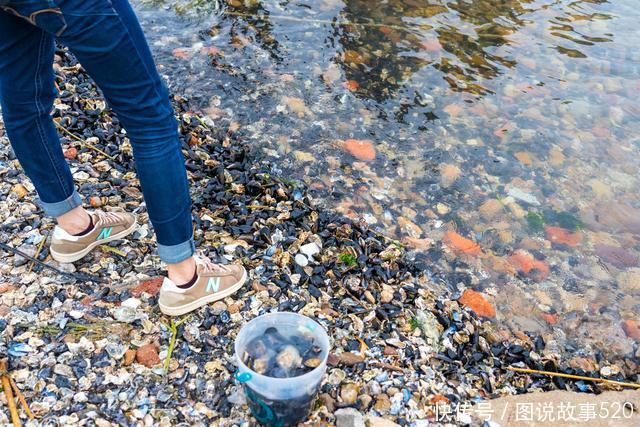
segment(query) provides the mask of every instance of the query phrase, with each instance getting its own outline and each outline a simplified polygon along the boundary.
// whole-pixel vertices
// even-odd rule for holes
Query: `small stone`
[[[328,412],[333,413],[335,409],[335,400],[330,394],[326,393],[323,393],[318,396],[319,401],[323,404],[322,405],[326,407]]]
[[[383,353],[386,356],[393,356],[397,355],[397,350],[394,348],[390,346],[385,346]]]
[[[127,299],[121,303],[121,307],[125,307],[134,310],[136,310],[142,303],[139,299],[135,298],[129,298]]]
[[[359,393],[359,388],[356,384],[352,383],[348,383],[341,386],[340,396],[343,402],[348,405],[354,405],[357,401]]]
[[[303,151],[297,150],[293,152],[293,154],[297,161],[301,163],[310,162],[315,162],[316,160],[315,156],[313,156],[313,154]]]
[[[334,414],[336,418],[336,427],[365,427],[365,423],[364,416],[357,410],[353,408],[343,408],[338,410]]]
[[[24,185],[20,184],[17,184],[12,187],[11,192],[17,196],[18,200],[20,200],[27,196],[28,192],[28,191]]]
[[[618,268],[624,268],[633,267],[638,264],[638,257],[634,254],[626,249],[625,248],[602,244],[595,244],[595,254],[602,259],[602,260],[611,264]]]
[[[526,166],[532,167],[533,163],[533,156],[528,152],[516,152],[514,155],[520,162]]]
[[[227,310],[227,305],[222,301],[218,301],[211,305],[211,310],[212,314],[216,316],[220,316],[221,314]]]
[[[257,281],[253,281],[251,285],[253,290],[256,292],[268,291],[267,290],[269,289],[267,287],[261,284]]]
[[[640,268],[632,268],[627,271],[620,273],[616,278],[618,284],[623,291],[628,292],[636,292],[640,291]]]
[[[364,394],[360,396],[360,408],[362,408],[364,410],[368,409],[373,399],[370,395],[366,394]]]
[[[448,206],[442,203],[438,203],[436,206],[436,211],[437,211],[439,215],[444,215],[448,214],[451,210],[452,209]]]
[[[288,345],[279,353],[276,359],[279,366],[286,371],[292,370],[300,366],[302,362],[302,359],[298,350],[293,345]]]
[[[382,303],[388,303],[392,301],[394,297],[394,288],[388,285],[384,284],[382,286],[382,290],[380,294],[380,299]]]
[[[69,160],[73,160],[77,158],[78,152],[78,151],[75,147],[71,147],[64,151],[64,157]]]
[[[15,286],[12,285],[8,283],[1,283],[0,286],[0,295],[15,290]]]
[[[533,255],[520,249],[508,258],[509,263],[520,272],[530,276],[538,281],[544,280],[550,273],[550,269],[548,265],[542,261],[535,259]]]
[[[479,245],[471,240],[464,237],[452,230],[448,230],[443,237],[443,243],[455,252],[462,253],[475,256],[481,254],[481,249]]]
[[[628,337],[636,340],[640,340],[640,322],[635,320],[629,319],[622,322],[622,328]]]
[[[297,254],[295,257],[295,262],[302,267],[306,267],[309,263],[309,259],[303,254]]]
[[[610,187],[601,181],[595,179],[591,179],[593,180],[588,181],[588,185],[592,188],[591,189],[595,194],[597,198],[602,199],[609,199],[613,197],[613,192]]]
[[[593,372],[597,371],[597,367],[594,362],[589,359],[582,357],[574,357],[567,362],[571,368],[577,369],[581,369],[587,372]]]
[[[136,358],[137,362],[149,368],[153,367],[157,365],[161,362],[160,358],[158,354],[157,347],[153,344],[147,344],[138,348],[136,354]]]
[[[503,212],[504,208],[503,204],[499,200],[495,199],[489,199],[480,206],[479,211],[482,217],[486,220],[490,220],[494,218],[499,214]]]
[[[157,295],[165,278],[161,277],[157,277],[149,280],[144,281],[131,290],[131,294],[136,297],[139,297],[142,293],[146,293],[152,296]]]
[[[320,253],[321,248],[314,242],[300,246],[300,252],[310,258],[319,253]]]
[[[254,360],[252,368],[253,368],[253,370],[259,374],[265,374],[270,364],[269,365],[269,360],[268,360],[264,358],[261,358]]]
[[[462,172],[458,166],[451,164],[444,164],[440,169],[441,178],[440,179],[441,186],[444,188],[448,188],[461,176]]]
[[[341,363],[347,366],[353,366],[360,363],[364,362],[364,358],[360,355],[350,352],[343,352],[338,356],[339,358],[339,363]]]
[[[378,395],[375,402],[374,407],[375,410],[380,413],[383,413],[389,410],[391,406],[391,402],[388,396],[388,395],[383,393]]]
[[[580,232],[572,233],[567,230],[560,227],[551,226],[547,226],[545,229],[547,240],[548,240],[555,244],[565,245],[574,248],[581,242],[582,238]]]
[[[372,416],[368,416],[367,419],[368,427],[399,427],[399,425],[392,421],[388,419],[380,417]]]
[[[103,202],[101,198],[93,196],[89,198],[89,203],[92,208],[98,208],[103,206]]]
[[[343,144],[345,150],[357,159],[363,161],[371,161],[375,160],[376,156],[376,151],[374,146],[371,141],[366,140],[346,139]]]
[[[421,251],[425,251],[430,248],[433,244],[433,240],[426,238],[422,239],[409,236],[404,236],[402,239],[402,243],[409,248]]]
[[[540,206],[540,203],[535,196],[524,191],[516,187],[511,187],[508,192],[508,195],[516,199],[524,202],[531,205],[536,206]]]
[[[556,167],[560,166],[564,163],[565,159],[565,156],[560,148],[554,147],[549,151],[549,161],[552,166]]]
[[[492,318],[496,316],[495,309],[492,304],[487,301],[481,293],[475,291],[470,289],[466,289],[462,295],[459,300],[460,304],[466,305],[478,315],[478,316]]]
[[[123,364],[124,366],[128,366],[132,364],[136,357],[136,353],[137,353],[135,349],[127,349],[124,355],[124,359]]]

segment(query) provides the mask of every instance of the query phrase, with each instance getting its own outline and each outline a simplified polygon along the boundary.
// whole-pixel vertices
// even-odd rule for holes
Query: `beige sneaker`
[[[85,256],[94,248],[99,245],[115,240],[123,238],[136,230],[137,226],[136,215],[122,212],[110,212],[96,211],[90,214],[93,220],[94,226],[93,231],[81,236],[75,236],[68,233],[61,228],[56,226],[54,230],[50,251],[53,258],[57,261],[65,263],[70,263],[78,260]]]
[[[195,284],[187,289],[180,288],[166,277],[160,290],[159,301],[160,310],[165,314],[172,316],[178,316],[192,311],[209,303],[223,299],[240,289],[247,280],[247,273],[244,267],[239,265],[222,265],[212,263],[209,259],[196,257],[196,266],[198,277]]]

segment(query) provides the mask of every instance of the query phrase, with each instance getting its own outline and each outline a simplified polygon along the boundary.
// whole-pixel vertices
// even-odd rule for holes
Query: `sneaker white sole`
[[[244,268],[242,278],[236,283],[229,288],[221,292],[216,292],[181,306],[172,306],[170,307],[159,303],[160,310],[163,314],[171,316],[179,316],[188,313],[208,304],[225,298],[233,294],[243,286],[247,280],[247,272]]]
[[[77,252],[65,254],[56,252],[52,246],[50,249],[50,253],[53,259],[62,263],[72,263],[84,257],[96,247],[115,240],[121,239],[132,233],[137,229],[138,225],[136,220],[128,229],[104,239],[95,241],[82,250]]]

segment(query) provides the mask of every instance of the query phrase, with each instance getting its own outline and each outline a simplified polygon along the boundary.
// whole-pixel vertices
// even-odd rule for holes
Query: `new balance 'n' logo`
[[[100,233],[97,237],[96,240],[105,239],[109,238],[112,232],[112,227],[105,227],[107,228],[103,228]]]
[[[208,280],[206,290],[208,292],[216,292],[219,290],[220,284],[220,278],[218,277],[212,277]]]

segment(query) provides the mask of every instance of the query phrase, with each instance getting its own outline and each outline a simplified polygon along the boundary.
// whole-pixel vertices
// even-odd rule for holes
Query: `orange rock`
[[[351,63],[360,64],[364,62],[364,57],[358,52],[354,50],[346,50],[343,55],[343,58],[344,62]]]
[[[449,104],[443,108],[443,111],[450,115],[450,116],[455,117],[459,115],[462,112],[463,108],[458,104]]]
[[[0,294],[3,294],[7,292],[13,291],[15,288],[14,286],[8,283],[3,283],[1,284],[0,285]]]
[[[359,88],[359,84],[357,81],[353,80],[347,80],[344,84],[344,85],[347,89],[351,91],[355,91]]]
[[[470,289],[466,289],[460,298],[459,303],[467,306],[479,316],[492,318],[496,316],[496,311],[492,304],[487,301],[481,293],[475,291]]]
[[[204,47],[200,49],[200,53],[203,55],[208,56],[215,56],[220,54],[220,50],[217,48],[213,46],[207,46],[209,47]]]
[[[640,323],[635,320],[629,319],[622,322],[622,328],[628,337],[636,340],[640,340]]]
[[[527,152],[516,152],[514,155],[520,162],[527,166],[532,166],[533,162],[533,158],[531,154]]]
[[[563,244],[571,247],[575,247],[581,242],[582,238],[581,232],[572,233],[567,230],[560,227],[550,226],[545,227],[547,239],[553,243],[558,244]]]
[[[69,160],[75,160],[78,154],[78,150],[76,148],[72,147],[71,147],[64,151],[64,157]]]
[[[100,207],[103,205],[102,200],[100,197],[97,197],[93,196],[89,198],[89,203],[91,207],[96,208]]]
[[[448,398],[446,396],[439,394],[437,394],[430,397],[429,400],[430,405],[436,405],[439,403],[446,405],[450,402]]]
[[[359,160],[366,161],[373,161],[376,157],[376,152],[373,144],[371,141],[365,140],[348,139],[344,141],[344,149]]]
[[[127,349],[124,355],[124,360],[123,364],[124,366],[128,366],[132,364],[135,358],[137,353],[135,349]]]
[[[438,39],[433,38],[428,40],[424,42],[422,42],[422,46],[426,51],[431,52],[438,52],[442,50],[442,46],[438,40]]]
[[[445,234],[443,238],[443,243],[455,252],[459,252],[470,255],[478,255],[481,253],[481,249],[479,245],[471,240],[464,237],[452,230],[448,230]]]
[[[385,26],[380,26],[378,30],[384,34],[389,34],[394,31],[392,30],[394,29]]]
[[[176,48],[172,51],[172,55],[177,58],[179,58],[185,60],[189,59],[189,49],[183,48]]]
[[[549,266],[542,261],[536,259],[529,253],[525,251],[518,251],[508,258],[509,262],[520,272],[529,275],[531,274],[534,279],[540,281],[547,277],[550,272]]]
[[[143,282],[138,285],[132,289],[131,294],[135,297],[139,297],[142,293],[146,293],[150,295],[155,296],[159,291],[162,285],[164,278],[162,277],[158,277]]]
[[[138,348],[136,354],[136,358],[137,362],[141,364],[150,368],[160,363],[161,361],[159,357],[156,345],[152,344],[148,344]]]
[[[551,325],[554,325],[558,323],[559,317],[557,313],[541,313],[540,317],[544,320]]]

